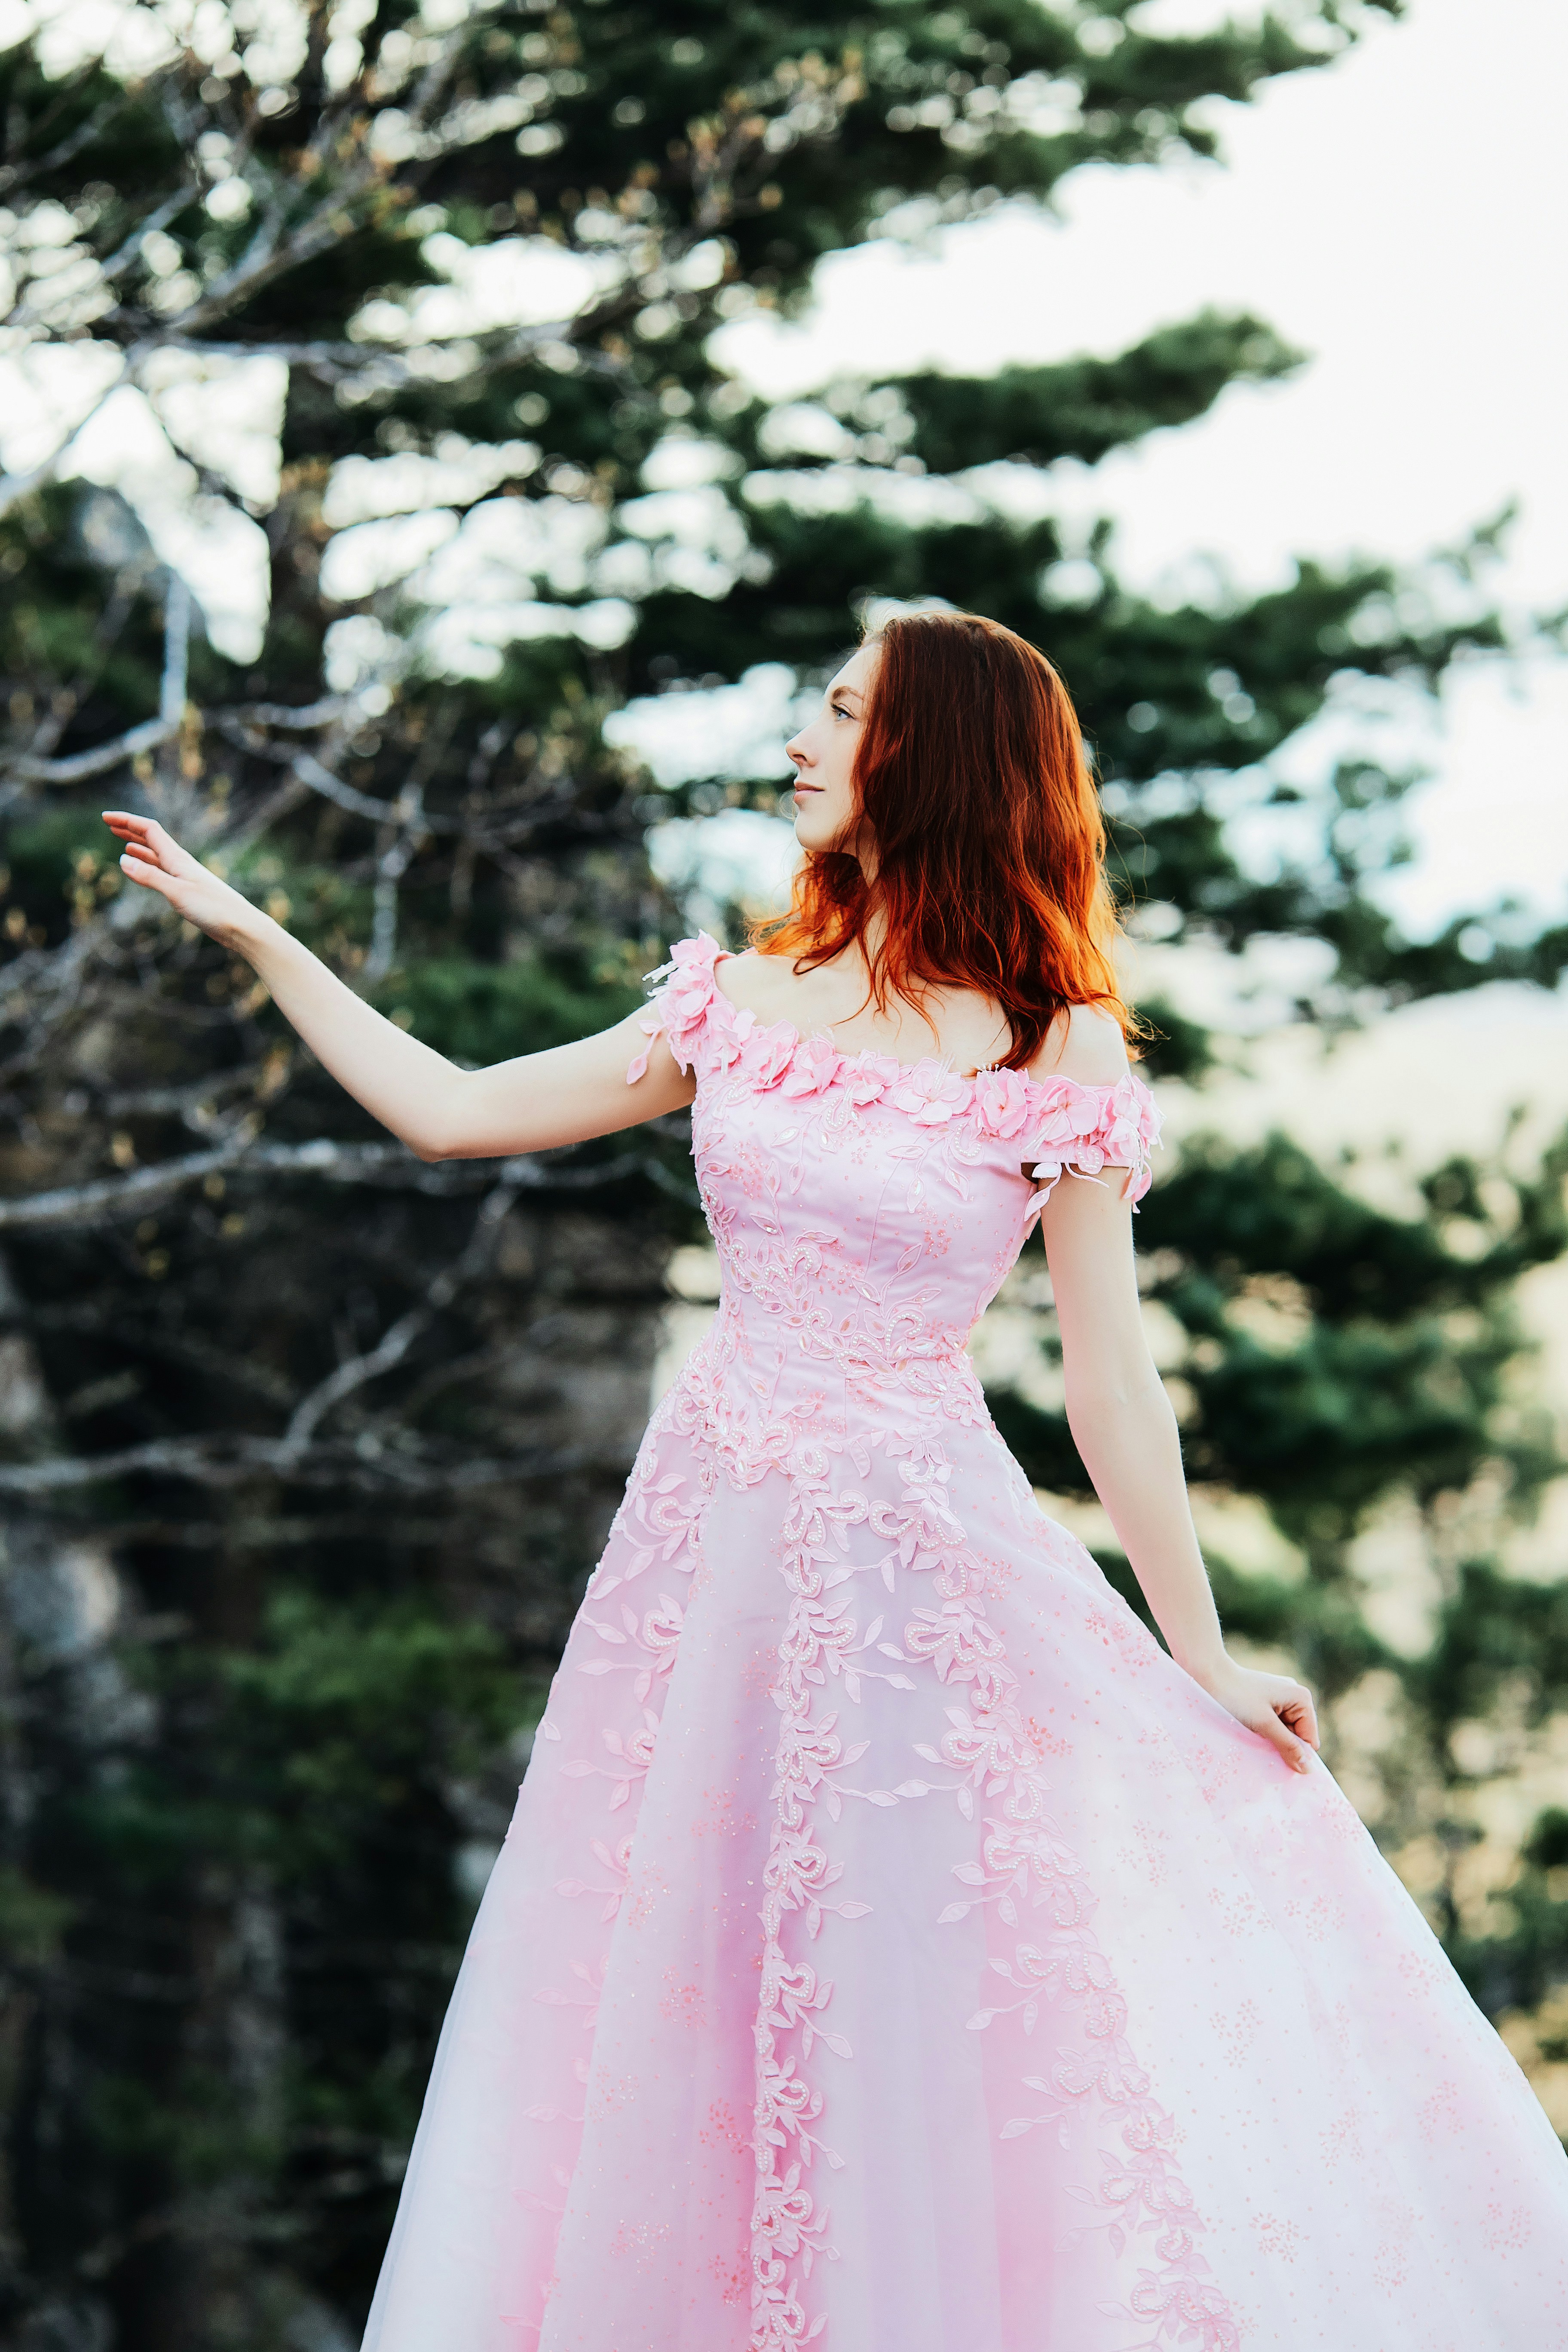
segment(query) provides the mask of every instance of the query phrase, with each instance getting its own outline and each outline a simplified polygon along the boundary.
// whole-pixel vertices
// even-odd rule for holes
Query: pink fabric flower
[[[1037,1145],[1044,1150],[1068,1144],[1093,1134],[1100,1124],[1104,1098],[1102,1091],[1079,1086],[1076,1082],[1066,1080],[1056,1082],[1061,1090],[1033,1133]]]
[[[746,1076],[761,1092],[777,1086],[793,1061],[797,1046],[797,1033],[787,1024],[782,1022],[753,1030],[745,1041],[740,1060]]]
[[[1144,1157],[1144,1144],[1140,1124],[1135,1115],[1128,1111],[1113,1118],[1099,1130],[1098,1139],[1104,1146],[1108,1158],[1119,1164],[1128,1166],[1136,1165]]]
[[[1043,1205],[1063,1171],[1100,1181],[1103,1170],[1130,1171],[1125,1195],[1135,1206],[1150,1187],[1150,1154],[1159,1139],[1160,1118],[1147,1094],[1130,1074],[1110,1088],[1082,1087],[1064,1080],[1050,1108],[1031,1134],[1031,1146],[1042,1155],[1032,1173],[1044,1189],[1030,1199],[1030,1213]]]
[[[822,1093],[834,1082],[844,1058],[831,1040],[824,1036],[810,1036],[796,1045],[791,1063],[781,1082],[781,1092],[789,1097],[805,1097]]]
[[[889,1098],[895,1106],[908,1112],[917,1124],[926,1126],[946,1125],[963,1107],[968,1097],[967,1083],[940,1063],[931,1060],[907,1068],[900,1083],[892,1088]]]
[[[651,1043],[634,1057],[627,1070],[627,1084],[634,1084],[646,1073],[652,1040],[663,1031],[679,1067],[692,1068],[696,1047],[718,993],[714,973],[716,962],[723,951],[710,936],[702,932],[676,945],[668,962],[647,976],[650,982],[662,982],[648,1016],[639,1023]]]
[[[728,1067],[738,1062],[755,1026],[755,1015],[751,1008],[736,1008],[716,987],[709,1013],[718,1016],[710,1020],[710,1048],[721,1066]]]
[[[986,1132],[1005,1139],[1017,1134],[1028,1119],[1031,1108],[1031,1086],[1021,1072],[1010,1068],[983,1071],[975,1081],[974,1108],[979,1123]]]
[[[893,1058],[872,1051],[865,1051],[843,1060],[838,1081],[858,1107],[865,1107],[881,1099],[903,1076],[904,1066]]]

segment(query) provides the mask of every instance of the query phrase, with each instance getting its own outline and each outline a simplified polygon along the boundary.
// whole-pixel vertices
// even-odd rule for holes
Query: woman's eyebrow
[[[829,688],[828,694],[828,700],[853,700],[858,702],[862,698],[858,689],[846,687]]]

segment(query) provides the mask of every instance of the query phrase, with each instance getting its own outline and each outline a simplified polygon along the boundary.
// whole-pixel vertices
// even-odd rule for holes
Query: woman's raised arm
[[[253,967],[280,1010],[318,1060],[360,1103],[424,1160],[496,1156],[550,1149],[626,1129],[691,1102],[694,1081],[678,1068],[662,1034],[655,1039],[644,1074],[628,1086],[627,1066],[649,1043],[637,1013],[592,1037],[469,1073],[397,1028],[338,980],[305,946],[184,850],[153,820],[121,812],[104,812],[104,821],[123,845],[120,866],[130,879],[160,894],[178,913]]]

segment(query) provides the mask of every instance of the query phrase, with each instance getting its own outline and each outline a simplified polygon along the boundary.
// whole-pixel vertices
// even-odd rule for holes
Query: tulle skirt
[[[1527,2084],[1322,1764],[1299,1776],[1168,1660],[1077,1542],[1043,1516],[990,1425],[762,1452],[718,1439],[688,1380],[656,1415],[608,1548],[574,1629],[454,1994],[365,2343],[374,2352],[1561,2352],[1568,2344],[1568,2162]]]

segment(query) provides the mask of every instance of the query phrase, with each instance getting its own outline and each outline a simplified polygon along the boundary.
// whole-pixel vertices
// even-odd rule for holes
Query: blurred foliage
[[[484,1066],[513,1055],[525,1037],[530,1051],[542,1050],[591,1034],[635,1010],[644,999],[630,988],[574,988],[535,960],[497,965],[468,959],[431,957],[421,961],[390,991],[389,1008],[422,1041],[447,1055]]]
[[[0,2327],[36,2352],[265,2352],[352,2333],[366,2304],[475,1885],[503,1827],[531,1719],[635,1444],[671,1244],[699,1231],[679,1125],[527,1162],[426,1168],[386,1142],[296,1048],[243,966],[126,898],[95,812],[107,801],[149,806],[417,1035],[474,1064],[573,1037],[621,1017],[679,919],[643,861],[649,822],[704,806],[704,778],[658,793],[604,730],[628,699],[730,682],[771,661],[819,686],[871,598],[939,596],[994,614],[1050,651],[1084,712],[1126,896],[1163,940],[1318,942],[1300,1011],[1325,1020],[1498,976],[1554,981],[1568,940],[1483,908],[1429,944],[1405,940],[1366,887],[1399,854],[1405,777],[1355,761],[1310,791],[1281,782],[1270,758],[1348,687],[1428,691],[1458,656],[1503,642],[1484,583],[1500,524],[1424,567],[1303,564],[1273,593],[1152,602],[1118,581],[1109,530],[1071,531],[1009,492],[1064,454],[1089,463],[1300,363],[1262,320],[1207,313],[1163,325],[1128,352],[1044,366],[829,382],[808,400],[766,404],[719,362],[718,327],[805,306],[816,261],[876,233],[915,244],[1012,200],[1044,202],[1072,170],[1215,153],[1214,102],[1329,63],[1383,6],[1333,0],[1190,38],[1142,31],[1120,0],[810,10],[500,1],[448,22],[394,0],[347,33],[324,4],[252,14],[214,0],[181,41],[140,10],[135,59],[23,42],[0,57],[0,258],[15,284],[9,348],[90,347],[156,414],[199,499],[264,540],[270,600],[259,650],[226,656],[120,496],[48,476],[0,484],[3,1160],[11,1254],[0,1337],[6,1577],[0,1622],[0,2072],[10,2152],[0,2182]],[[1184,1334],[1194,1466],[1260,1499],[1308,1561],[1300,1583],[1214,1565],[1221,1608],[1237,1636],[1294,1653],[1331,1695],[1391,1672],[1408,1708],[1411,1797],[1388,1830],[1466,1845],[1455,1727],[1560,1703],[1563,1594],[1475,1560],[1455,1580],[1428,1654],[1397,1658],[1368,1628],[1351,1559],[1355,1533],[1392,1491],[1432,1511],[1489,1475],[1525,1511],[1556,1457],[1516,1398],[1512,1282],[1562,1249],[1563,1156],[1528,1181],[1463,1162],[1429,1176],[1419,1217],[1382,1216],[1289,1141],[1258,1148],[1194,1147],[1142,1213],[1152,1295]],[[1534,2003],[1568,1971],[1561,1815],[1543,1814],[1489,1933],[1446,1914],[1455,1955],[1491,2005]],[[264,357],[286,384],[276,486],[195,429],[192,387]],[[594,273],[579,308],[533,327],[475,273],[571,257]],[[1082,1486],[1063,1423],[1003,1393],[997,1422],[1042,1484]],[[436,509],[489,589],[447,586],[395,530]],[[1210,1047],[1192,1019],[1155,1007],[1155,1069],[1201,1079]]]

